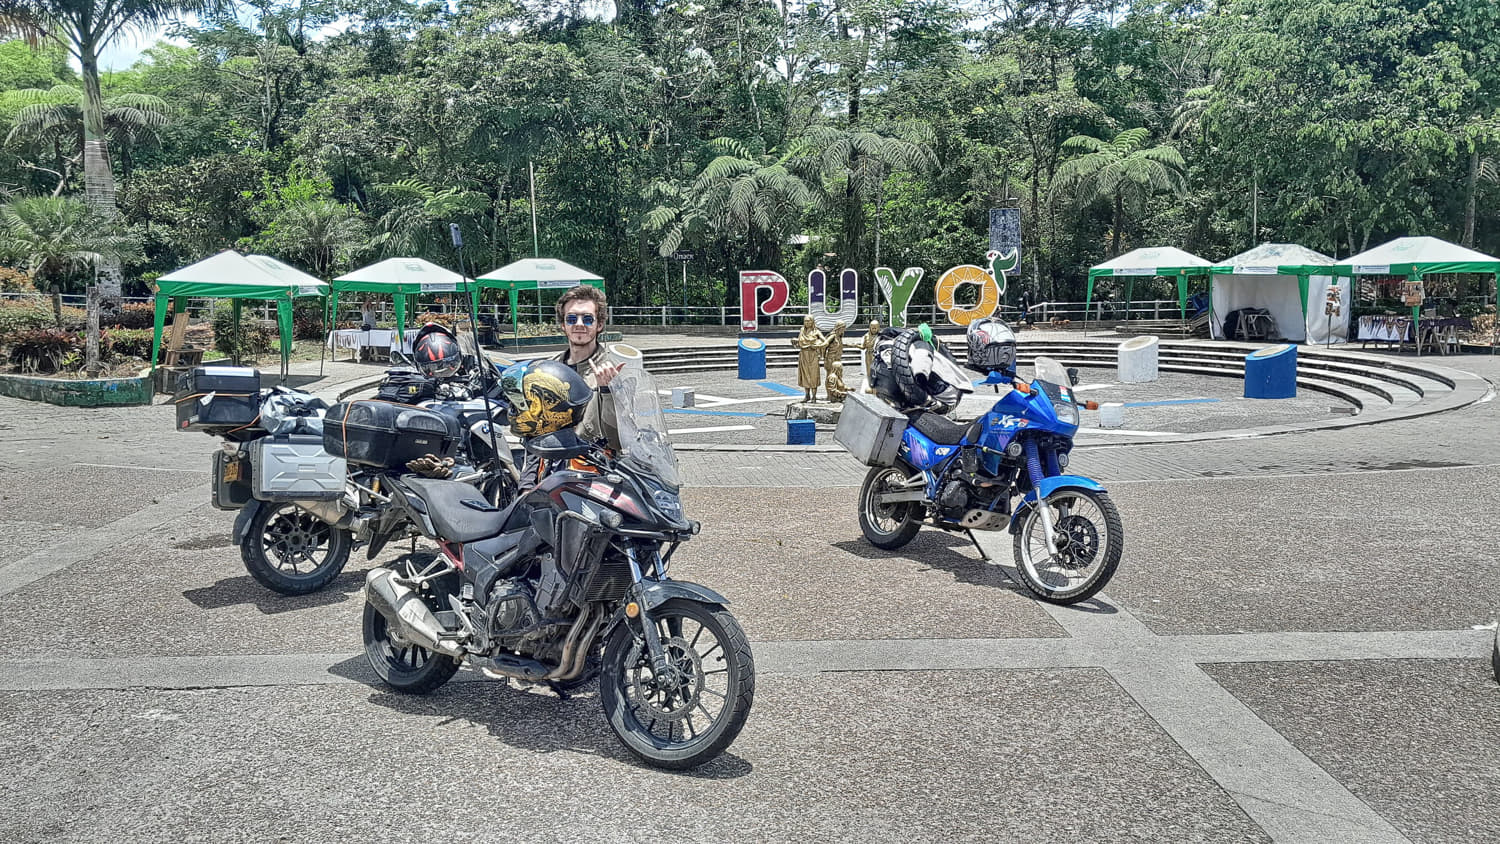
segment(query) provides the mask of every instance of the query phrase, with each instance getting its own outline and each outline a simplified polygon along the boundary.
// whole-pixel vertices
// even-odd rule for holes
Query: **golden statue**
[[[820,360],[828,339],[817,329],[813,316],[805,316],[801,332],[792,344],[799,350],[798,365],[798,383],[805,391],[805,402],[815,402],[820,377]]]
[[[881,327],[879,321],[871,321],[869,330],[862,340],[864,372],[864,378],[862,392],[867,393],[874,393],[873,382],[873,366],[874,350],[878,334]]]
[[[842,378],[843,370],[843,360],[845,323],[840,322],[835,327],[827,339],[823,355],[823,364],[826,371],[825,388],[830,402],[842,402],[850,391]]]

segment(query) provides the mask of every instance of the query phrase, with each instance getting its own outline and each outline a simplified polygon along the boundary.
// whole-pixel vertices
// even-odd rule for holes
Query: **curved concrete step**
[[[1141,442],[1173,442],[1207,440],[1233,436],[1256,436],[1320,428],[1341,428],[1443,412],[1475,403],[1494,393],[1488,381],[1473,374],[1420,359],[1398,359],[1353,351],[1298,345],[1298,388],[1319,392],[1346,401],[1357,408],[1355,415],[1289,426],[1272,426],[1196,434],[1176,434]],[[1159,367],[1165,371],[1220,377],[1243,378],[1245,356],[1268,345],[1217,341],[1162,339],[1159,352]],[[1043,354],[1071,366],[1109,370],[1117,364],[1119,338],[1081,338],[1064,342],[1052,340],[1031,341],[1023,337],[1018,344],[1018,354],[1023,361]],[[644,349],[648,368],[664,374],[735,370],[739,353],[732,340],[722,344]],[[798,352],[788,344],[769,346],[767,360],[769,366],[795,367]],[[965,352],[962,335],[939,334],[961,360]],[[846,365],[862,365],[862,352],[857,345],[849,344],[843,358]]]

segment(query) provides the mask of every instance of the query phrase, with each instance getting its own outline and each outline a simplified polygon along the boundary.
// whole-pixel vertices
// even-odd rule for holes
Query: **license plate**
[[[222,466],[223,476],[222,480],[227,483],[239,481],[241,472],[241,462],[237,460],[224,462]]]

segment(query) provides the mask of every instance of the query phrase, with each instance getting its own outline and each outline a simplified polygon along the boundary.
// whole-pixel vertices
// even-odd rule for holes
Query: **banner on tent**
[[[548,289],[571,288],[582,284],[582,280],[558,280],[554,281],[546,281],[538,282],[538,289]]]
[[[424,293],[437,292],[455,292],[458,285],[454,282],[420,282],[420,291]]]
[[[1390,265],[1355,265],[1352,270],[1357,274],[1382,275],[1389,275],[1391,271]]]
[[[321,287],[309,285],[307,286],[299,286],[297,295],[300,297],[303,296],[317,296],[322,295]]]
[[[1277,267],[1252,266],[1242,267],[1236,266],[1233,270],[1234,274],[1267,275],[1273,275],[1278,274]]]
[[[1157,274],[1156,268],[1142,268],[1122,267],[1112,269],[1112,274],[1116,276],[1153,276]]]

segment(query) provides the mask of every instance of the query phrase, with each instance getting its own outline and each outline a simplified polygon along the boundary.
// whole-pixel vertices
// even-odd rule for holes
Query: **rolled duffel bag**
[[[380,400],[353,400],[334,405],[323,419],[323,447],[329,454],[346,458],[349,463],[393,469],[403,470],[407,462],[428,455],[440,458],[452,456],[461,440],[458,419],[434,411]]]
[[[415,370],[402,368],[389,370],[377,391],[376,398],[383,401],[412,404],[436,398],[436,381]]]

